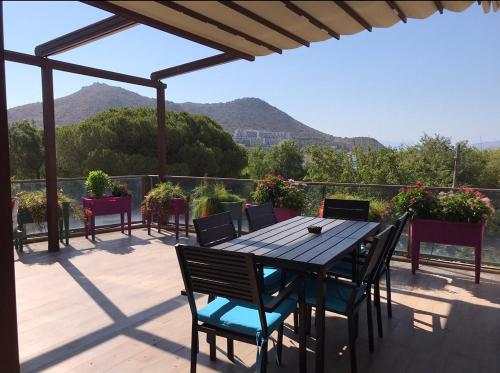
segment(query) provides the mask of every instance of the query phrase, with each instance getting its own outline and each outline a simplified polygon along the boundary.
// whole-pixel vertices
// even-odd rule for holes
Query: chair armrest
[[[304,282],[304,275],[299,275],[290,283],[284,288],[275,296],[270,304],[264,306],[264,310],[267,312],[272,312],[285,300],[298,288],[302,286]]]

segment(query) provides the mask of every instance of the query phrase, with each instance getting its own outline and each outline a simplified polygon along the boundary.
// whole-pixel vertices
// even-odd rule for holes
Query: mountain
[[[495,149],[500,148],[500,140],[495,140],[497,141],[488,141],[480,143],[474,144],[472,145],[475,147],[479,149]]]
[[[232,134],[238,129],[289,133],[291,138],[299,144],[303,146],[309,143],[316,143],[343,148],[351,149],[354,143],[364,147],[380,148],[384,146],[371,137],[362,137],[346,138],[333,136],[314,129],[296,120],[284,112],[257,98],[242,98],[223,103],[180,103],[166,102],[167,110],[178,111],[185,111],[195,114],[207,115],[215,120],[223,126],[225,130]],[[87,118],[110,108],[136,107],[156,107],[156,99],[145,97],[122,88],[100,83],[95,83],[72,94],[55,100],[55,119],[57,125],[75,124]],[[34,120],[38,126],[42,126],[42,103],[32,103],[8,109],[9,123],[21,120]]]

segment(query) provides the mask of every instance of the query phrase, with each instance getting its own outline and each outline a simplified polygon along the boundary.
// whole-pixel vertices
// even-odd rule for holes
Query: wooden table
[[[380,223],[367,222],[299,216],[256,231],[219,245],[215,246],[216,249],[252,253],[257,256],[257,261],[263,265],[317,274],[317,293],[316,316],[317,335],[316,346],[316,372],[324,372],[325,332],[325,309],[326,275],[329,269],[344,256],[357,248],[359,244],[379,230]],[[311,225],[323,226],[322,233],[318,235],[309,233],[307,227]],[[300,325],[301,329],[306,325]]]

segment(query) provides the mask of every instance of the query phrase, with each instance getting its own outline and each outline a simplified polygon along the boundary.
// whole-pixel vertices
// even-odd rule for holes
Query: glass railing
[[[397,194],[401,186],[397,185],[378,185],[327,183],[306,183],[306,206],[303,212],[304,215],[317,216],[322,198],[338,193],[345,193],[375,197],[388,201]],[[500,189],[479,189],[492,200],[493,205],[497,207],[497,213],[488,225],[483,250],[483,265],[500,266]],[[173,183],[178,184],[188,193],[196,186],[205,181],[221,183],[225,185],[228,190],[240,196],[248,201],[252,200],[251,195],[256,185],[255,180],[243,179],[190,177],[184,176],[168,176],[167,180]],[[132,192],[133,200],[133,222],[142,222],[140,207],[143,196],[160,180],[154,174],[146,176],[133,176],[111,177],[116,181],[127,183],[128,187]],[[421,244],[421,255],[433,259],[466,262],[474,262],[474,252],[472,248],[426,243]],[[76,201],[81,201],[85,194],[84,178],[73,178],[71,179],[59,179],[58,185],[64,193]],[[38,180],[12,182],[13,188],[16,192],[22,190],[39,190],[45,188],[45,182]],[[120,223],[120,216],[100,216],[96,218],[96,225],[111,225]],[[408,256],[407,228],[398,244],[397,251],[398,255]],[[83,223],[80,219],[70,218],[70,229],[74,231],[83,229]],[[31,225],[28,228],[28,233],[40,233],[35,226]],[[245,217],[243,217],[243,232],[248,231],[248,226]],[[446,190],[450,188],[434,188],[438,190]],[[192,215],[189,220],[192,222]]]

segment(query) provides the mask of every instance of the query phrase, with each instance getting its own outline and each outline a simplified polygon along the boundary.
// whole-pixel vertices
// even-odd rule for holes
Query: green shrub
[[[197,218],[219,213],[224,211],[221,202],[244,202],[242,198],[235,194],[230,193],[223,184],[216,184],[205,182],[203,182],[193,189],[192,193],[193,199],[193,217]]]
[[[131,196],[131,192],[128,189],[126,184],[125,183],[117,182],[111,182],[110,187],[111,192],[112,196],[117,197],[124,197]]]
[[[110,187],[111,181],[110,177],[106,173],[101,170],[95,170],[89,172],[85,182],[86,190],[87,188],[87,193],[94,197],[102,197],[106,189],[106,188]]]
[[[161,216],[162,220],[169,216],[170,201],[175,198],[179,198],[185,201],[188,199],[186,194],[179,185],[174,185],[169,182],[163,182],[158,184],[148,192],[141,205],[141,210],[143,214],[153,212]]]

